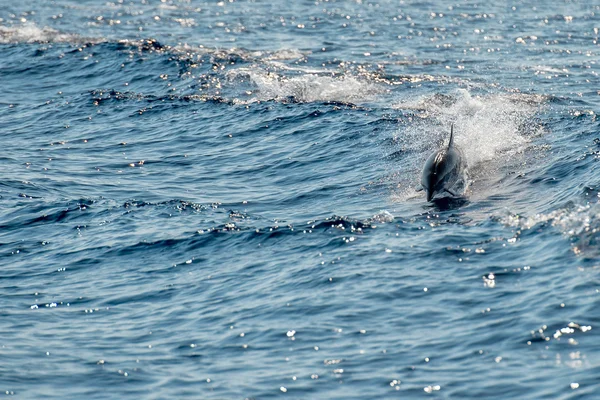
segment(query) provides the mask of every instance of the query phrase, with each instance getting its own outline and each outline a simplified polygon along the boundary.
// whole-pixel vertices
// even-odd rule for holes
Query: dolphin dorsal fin
[[[453,129],[454,124],[452,122],[451,126],[450,141],[449,139],[448,149],[450,149],[453,145],[454,144]]]

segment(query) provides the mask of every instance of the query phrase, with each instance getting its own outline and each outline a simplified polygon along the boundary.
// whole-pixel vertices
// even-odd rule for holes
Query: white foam
[[[324,76],[316,74],[302,74],[292,77],[288,77],[256,68],[240,68],[228,73],[229,80],[244,79],[249,79],[257,88],[255,100],[263,101],[268,100],[276,100],[292,98],[299,102],[314,102],[325,101],[349,103],[367,101],[380,91],[377,86],[369,82],[361,80],[349,75],[334,76]]]
[[[394,220],[394,216],[389,211],[385,210],[381,210],[381,211],[374,215],[373,216],[370,220],[374,222],[385,223],[392,223]]]
[[[296,49],[281,49],[276,51],[272,52],[265,57],[265,60],[295,60],[304,58],[308,53],[304,53]]]
[[[538,65],[530,68],[535,71],[536,74],[543,74],[547,73],[560,74],[566,74],[570,71],[566,68],[557,68],[549,66],[542,65]]]
[[[40,42],[44,43],[49,42],[73,42],[77,36],[63,33],[48,27],[41,28],[31,22],[23,25],[10,27],[4,26],[0,26],[0,43],[33,43]]]

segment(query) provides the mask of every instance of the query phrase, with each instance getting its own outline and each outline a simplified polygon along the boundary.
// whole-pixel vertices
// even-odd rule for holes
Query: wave
[[[246,104],[268,101],[287,103],[302,103],[321,102],[347,104],[351,105],[379,100],[380,95],[390,93],[390,87],[403,83],[416,84],[425,82],[442,83],[459,82],[454,78],[426,74],[416,75],[387,74],[376,65],[358,64],[336,60],[327,66],[315,67],[305,63],[313,52],[291,48],[268,50],[259,50],[240,48],[221,48],[164,43],[152,38],[123,38],[113,39],[86,37],[28,23],[20,26],[0,26],[0,43],[61,43],[76,46],[71,52],[78,54],[81,44],[86,46],[103,45],[109,51],[136,53],[154,53],[166,56],[165,62],[176,62],[179,68],[179,79],[187,84],[180,86],[181,93],[171,95],[189,100],[214,101],[231,104]]]
[[[564,235],[570,239],[573,252],[578,255],[582,255],[586,258],[593,258],[600,255],[600,241],[597,240],[600,233],[600,203],[593,203],[584,205],[572,205],[546,213],[540,213],[530,216],[526,216],[510,213],[496,218],[500,223],[523,231],[540,229],[545,226],[549,226],[558,230]]]

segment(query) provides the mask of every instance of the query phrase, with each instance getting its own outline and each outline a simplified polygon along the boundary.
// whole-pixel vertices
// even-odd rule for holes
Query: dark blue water
[[[304,399],[442,398],[447,399],[598,398],[600,391],[600,313],[600,151],[599,6],[584,1],[502,2],[295,1],[53,1],[1,2],[0,27],[0,395],[26,399],[106,398],[183,399],[285,398]],[[418,189],[423,161],[447,139],[451,122],[469,165],[471,184],[463,200],[429,204]]]

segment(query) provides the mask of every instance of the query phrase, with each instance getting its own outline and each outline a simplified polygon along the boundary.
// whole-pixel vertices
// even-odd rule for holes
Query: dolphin
[[[446,193],[458,198],[463,193],[457,193],[458,190],[464,191],[464,187],[467,177],[467,166],[465,158],[461,150],[454,144],[453,125],[452,123],[451,128],[449,144],[433,153],[426,161],[423,170],[421,184],[426,193],[428,203],[437,196]],[[460,187],[461,183],[463,187]]]

